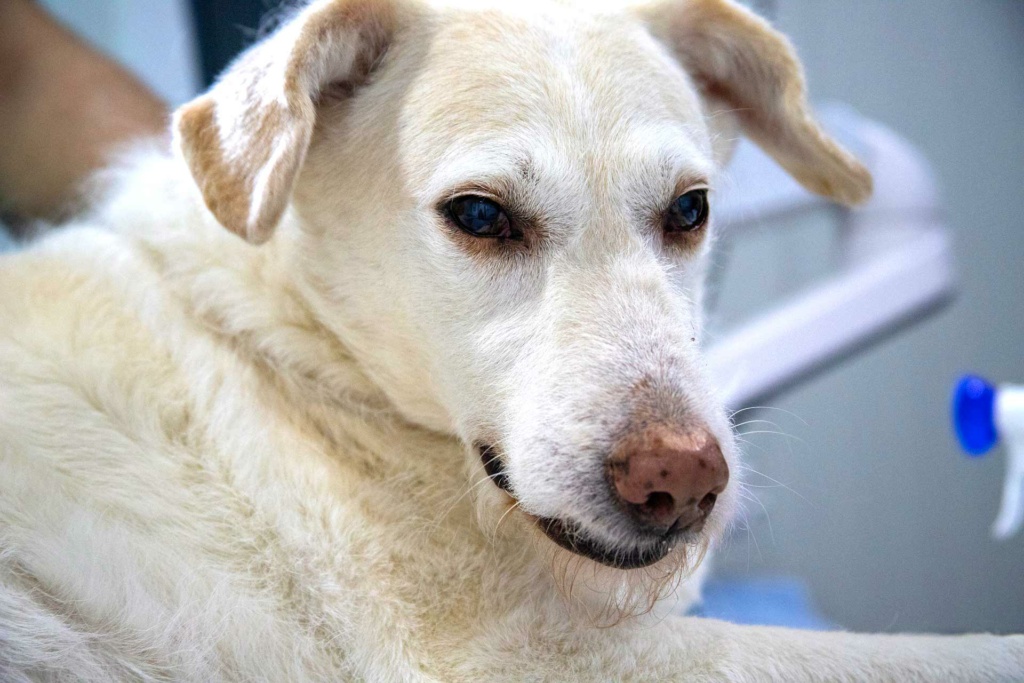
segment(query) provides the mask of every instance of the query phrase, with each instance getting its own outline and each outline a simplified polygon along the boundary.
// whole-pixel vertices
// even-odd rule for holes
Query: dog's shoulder
[[[118,248],[115,236],[106,231],[93,228],[81,227],[64,230],[60,229],[23,249],[7,253],[0,260],[0,284],[3,288],[3,295],[0,299],[0,335],[7,339],[18,329],[27,325],[39,325],[52,317],[55,324],[63,320],[71,324],[76,316],[68,317],[66,306],[81,306],[89,296],[97,300],[96,296],[103,287],[104,274],[93,264],[104,259],[100,251],[111,255],[125,252]]]
[[[117,235],[101,229],[76,227],[43,240],[40,244],[0,259],[0,368],[7,389],[64,385],[84,388],[92,379],[116,385],[125,373],[138,372],[142,363],[150,377],[159,365],[159,346],[139,315],[138,296],[152,296],[153,273],[146,268],[140,256]]]
[[[155,560],[170,569],[175,556],[186,557],[171,535],[156,536],[153,520],[175,520],[175,510],[186,502],[173,482],[182,468],[174,465],[172,434],[184,427],[189,414],[183,401],[183,386],[171,360],[130,302],[132,287],[145,290],[143,263],[122,238],[107,230],[81,226],[67,228],[26,249],[0,258],[0,615],[5,633],[4,647],[12,658],[41,665],[36,673],[71,671],[86,681],[125,677],[143,658],[138,656],[168,634],[157,634],[147,643],[129,628],[107,629],[102,624],[118,612],[140,624],[162,609],[145,563]],[[45,667],[39,659],[45,651],[61,653]],[[103,642],[99,648],[87,646],[89,632]],[[5,657],[0,657],[0,679],[3,675]],[[200,670],[193,661],[184,669]]]
[[[410,491],[406,501],[387,500],[382,482],[399,475],[377,452],[399,457],[452,447],[448,440],[409,427],[402,438],[331,402],[289,405],[307,392],[304,384],[284,388],[262,364],[300,356],[299,321],[287,325],[267,312],[268,336],[285,338],[261,357],[195,311],[198,304],[219,312],[250,311],[260,297],[233,290],[234,299],[212,309],[215,286],[180,287],[166,261],[180,251],[172,242],[160,246],[104,223],[71,227],[0,261],[0,609],[0,679],[15,658],[44,672],[88,681],[132,678],[215,680],[226,666],[280,680],[347,678],[347,629],[357,629],[382,648],[407,610],[393,594],[401,584],[410,595],[420,592],[403,575],[423,564],[390,570],[392,537],[415,538],[429,518]],[[212,264],[187,280],[240,285],[246,278]],[[327,379],[343,384],[347,373],[336,372]]]

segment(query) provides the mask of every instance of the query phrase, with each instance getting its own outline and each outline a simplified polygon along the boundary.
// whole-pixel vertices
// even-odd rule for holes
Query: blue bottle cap
[[[993,447],[999,439],[994,420],[995,388],[983,379],[974,375],[964,375],[955,388],[952,407],[954,427],[959,441],[963,449],[972,456],[981,456]]]

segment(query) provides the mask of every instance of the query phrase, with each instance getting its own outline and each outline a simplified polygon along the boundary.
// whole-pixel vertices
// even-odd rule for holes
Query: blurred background
[[[920,153],[933,184],[936,213],[950,235],[954,268],[949,292],[796,379],[757,396],[758,409],[737,413],[736,422],[766,419],[741,426],[751,467],[748,513],[717,558],[708,604],[754,585],[747,602],[761,600],[756,587],[792,587],[807,604],[783,608],[808,611],[815,623],[869,631],[1024,631],[1024,536],[997,543],[987,533],[997,511],[1005,463],[1001,452],[979,460],[963,457],[950,431],[949,396],[959,374],[973,370],[998,381],[1024,383],[1024,3],[1015,0],[859,0],[753,0],[749,3],[790,36],[805,65],[814,100],[846,103],[851,111],[896,133]],[[123,62],[173,106],[190,98],[243,46],[253,40],[270,1],[46,0],[45,6],[91,43]],[[778,272],[800,272],[813,283],[830,248],[821,238],[837,232],[835,211],[824,210],[790,221],[746,215],[747,256],[740,245],[720,257],[712,322],[723,334],[752,303],[745,293],[770,291]],[[747,188],[737,184],[722,191],[741,195]]]
[[[813,99],[842,101],[901,135],[925,155],[935,176],[940,208],[951,236],[956,275],[955,296],[949,304],[771,400],[758,417],[774,421],[785,435],[753,434],[746,452],[752,466],[783,485],[753,475],[749,479],[766,511],[753,504],[750,533],[739,531],[717,563],[720,574],[739,576],[762,573],[802,577],[824,616],[850,629],[880,631],[1024,631],[1024,536],[997,543],[987,535],[998,509],[1005,464],[1001,453],[978,460],[964,458],[949,429],[950,391],[960,372],[975,371],[1002,382],[1024,382],[1024,4],[1015,0],[972,2],[953,0],[779,0],[770,7],[775,25],[790,37],[804,63]]]

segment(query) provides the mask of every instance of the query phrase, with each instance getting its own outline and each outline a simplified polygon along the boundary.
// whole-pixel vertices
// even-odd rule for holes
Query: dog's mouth
[[[649,542],[642,546],[626,550],[609,548],[606,544],[592,537],[577,522],[529,515],[548,538],[564,549],[609,567],[625,570],[647,567],[663,559],[673,550],[684,534],[674,527],[662,535],[651,535]],[[500,453],[494,446],[478,444],[477,448],[487,474],[492,482],[515,501],[516,497],[512,490]]]

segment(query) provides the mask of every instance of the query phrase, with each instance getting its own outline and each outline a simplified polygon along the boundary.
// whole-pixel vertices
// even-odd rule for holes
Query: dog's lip
[[[551,540],[564,549],[604,565],[617,569],[625,570],[642,568],[652,565],[666,557],[674,548],[678,537],[674,532],[657,539],[649,547],[640,547],[627,550],[611,550],[583,532],[577,524],[552,518],[535,518],[539,527]]]
[[[497,449],[493,445],[477,443],[476,447],[479,453],[487,475],[496,486],[507,493],[510,497],[515,497],[511,489],[509,481],[504,469],[504,464]]]
[[[533,519],[546,536],[560,547],[573,553],[610,567],[626,570],[647,567],[661,560],[671,552],[682,534],[674,526],[661,536],[653,537],[650,545],[625,551],[620,549],[614,551],[585,533],[577,523],[548,517],[538,517],[523,512]],[[476,445],[488,477],[495,485],[515,500],[499,451],[494,446],[486,444]]]

